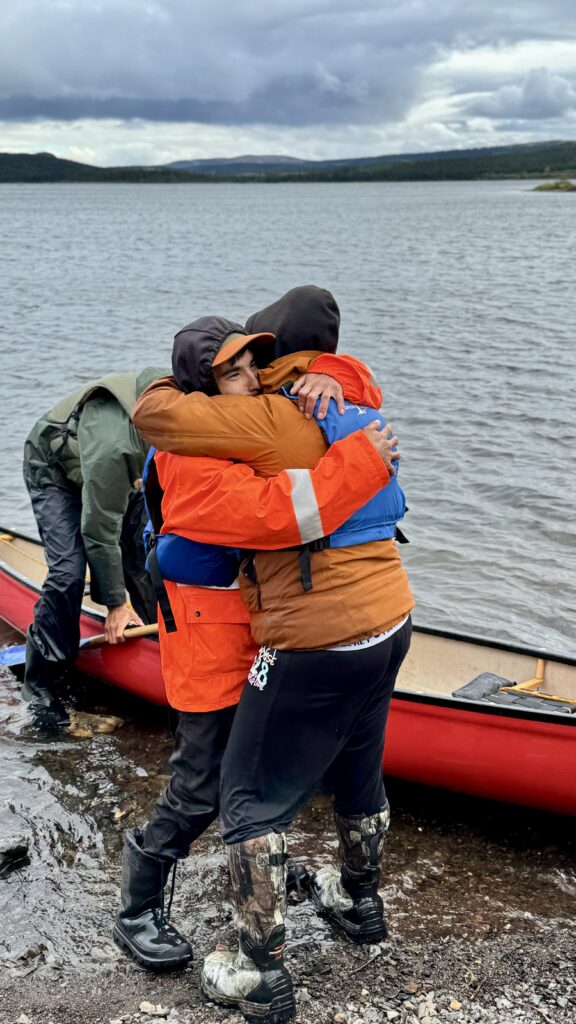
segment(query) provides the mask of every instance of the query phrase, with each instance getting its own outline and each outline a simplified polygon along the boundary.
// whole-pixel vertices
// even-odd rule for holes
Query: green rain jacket
[[[91,595],[93,600],[108,607],[120,605],[126,600],[120,541],[123,520],[130,497],[142,472],[148,446],[139,435],[130,418],[136,400],[151,382],[170,371],[149,367],[139,373],[116,373],[93,381],[64,398],[51,410],[38,420],[26,440],[24,454],[24,476],[28,485],[36,489],[63,485],[63,479],[80,490],[82,503],[81,530],[91,574]]]

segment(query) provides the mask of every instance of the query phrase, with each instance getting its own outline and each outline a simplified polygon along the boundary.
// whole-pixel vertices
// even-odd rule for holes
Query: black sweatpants
[[[345,651],[284,651],[266,648],[260,650],[242,694],[222,764],[221,815],[224,843],[233,844],[269,833],[285,831],[329,768],[334,791],[336,812],[343,816],[370,815],[380,810],[386,802],[382,773],[384,736],[390,700],[397,674],[409,647],[412,629],[410,618],[398,631],[374,646]]]
[[[56,663],[73,663],[77,656],[80,636],[79,621],[85,586],[86,556],[81,533],[81,493],[79,489],[67,484],[39,487],[30,481],[26,481],[48,566],[48,572],[34,611],[34,620],[28,632],[29,642],[35,646],[45,660]],[[145,522],[145,511],[142,493],[138,492],[132,495],[124,518],[121,539],[124,579],[134,609],[144,622],[154,622],[156,618],[156,600],[145,570],[145,554],[142,534]]]
[[[217,816],[219,808],[220,766],[232,726],[237,705],[208,712],[178,712],[178,723],[175,735],[175,749],[170,761],[172,775],[167,787],[159,798],[145,831],[142,848],[147,853],[171,861],[188,856],[190,843],[204,832]]]

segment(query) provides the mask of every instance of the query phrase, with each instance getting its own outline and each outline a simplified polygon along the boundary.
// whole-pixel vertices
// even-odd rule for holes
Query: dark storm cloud
[[[518,41],[575,38],[576,32],[571,0],[518,0],[507,5],[473,0],[356,0],[277,0],[259,5],[250,0],[25,0],[14,0],[0,11],[0,118],[11,121],[96,119],[107,118],[232,125],[259,124],[289,126],[384,123],[401,119],[421,96],[425,70],[452,50],[508,44]],[[514,117],[531,102],[504,92],[485,97],[483,109],[493,117]],[[561,87],[552,85],[548,105],[541,87],[541,111],[561,104]],[[490,92],[490,68],[486,68],[486,92]]]
[[[399,66],[395,75],[395,86],[389,91],[364,86],[359,97],[357,87],[339,84],[338,88],[327,88],[317,76],[305,75],[270,79],[265,86],[256,88],[246,100],[202,100],[186,97],[175,99],[153,98],[136,98],[121,96],[99,97],[87,95],[74,95],[42,98],[28,95],[0,97],[0,120],[13,121],[47,120],[71,121],[83,118],[128,120],[137,119],[156,122],[220,124],[224,125],[273,124],[281,126],[301,126],[320,123],[327,125],[351,121],[355,122],[370,121],[379,113],[386,119],[402,116],[413,95],[413,77],[407,77]]]
[[[8,15],[0,13],[0,115],[7,119],[143,118],[158,121],[198,121],[211,124],[240,125],[254,123],[285,126],[377,121],[400,117],[418,94],[420,75],[437,46],[411,29],[413,14],[402,15],[373,0],[361,0],[355,5],[346,0],[277,0],[258,11],[246,0],[210,3],[179,0],[159,3],[130,0],[82,0],[13,0],[17,12],[4,27]]]

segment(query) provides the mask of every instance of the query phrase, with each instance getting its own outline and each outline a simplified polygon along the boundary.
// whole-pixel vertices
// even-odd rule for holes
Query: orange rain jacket
[[[347,643],[382,632],[399,622],[413,607],[413,596],[394,541],[383,541],[346,548],[330,548],[311,554],[313,590],[305,594],[301,586],[299,562],[295,551],[266,551],[261,547],[255,557],[257,585],[241,576],[242,591],[250,613],[252,633],[256,642],[283,649],[312,649]],[[287,469],[312,469],[327,449],[323,436],[314,420],[306,420],[291,401],[275,393],[248,399],[225,395],[208,398],[201,393],[183,394],[172,378],[161,378],[142,395],[134,410],[134,421],[145,438],[160,450],[241,460],[265,478]],[[359,404],[379,406],[381,397],[366,367],[351,357],[339,357],[323,354],[313,362],[314,372],[325,372],[340,379],[347,397]],[[209,543],[233,543],[227,520],[219,521],[218,502],[208,499],[191,509],[188,536]],[[260,374],[264,389],[273,391],[308,368],[314,353],[301,353],[278,360]],[[234,515],[242,524],[248,519],[247,511],[239,507]]]
[[[332,532],[390,480],[386,466],[361,430],[332,445],[313,470],[284,471],[268,480],[256,476],[248,466],[215,458],[189,458],[158,452],[155,457],[159,481],[164,493],[162,501],[163,533],[175,533],[196,540],[203,524],[210,523],[215,542],[245,548],[273,549],[294,546]],[[238,586],[228,589],[185,586],[165,581],[177,629],[167,634],[161,615],[159,621],[162,668],[168,700],[173,707],[183,711],[211,711],[236,703],[257,649],[250,632],[249,613]],[[342,486],[345,480],[354,481],[350,486]]]

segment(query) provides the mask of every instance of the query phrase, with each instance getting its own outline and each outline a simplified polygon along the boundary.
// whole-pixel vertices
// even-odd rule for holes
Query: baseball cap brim
[[[275,335],[271,333],[262,332],[260,333],[250,334],[230,333],[224,340],[212,363],[212,367],[218,366],[232,358],[239,352],[248,346],[275,342]]]

